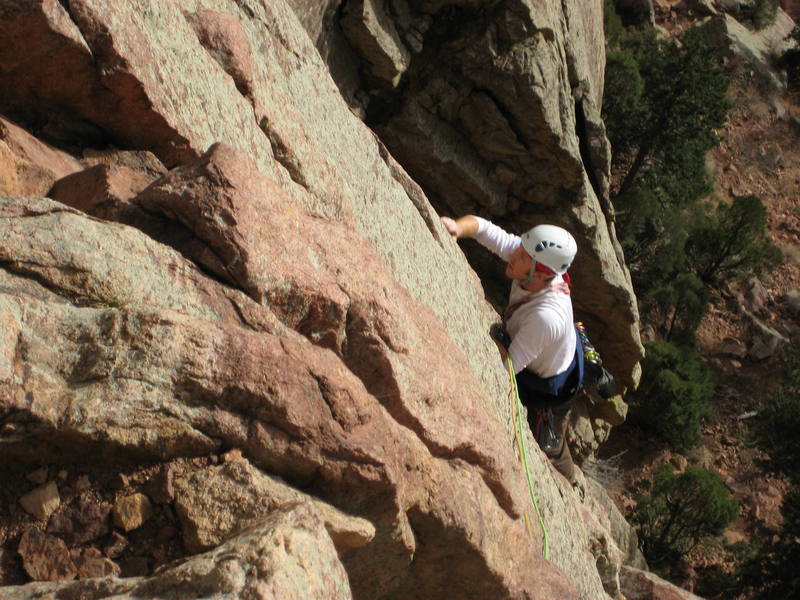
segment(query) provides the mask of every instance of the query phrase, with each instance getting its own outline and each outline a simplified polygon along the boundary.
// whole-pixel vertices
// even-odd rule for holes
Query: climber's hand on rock
[[[459,228],[457,223],[453,218],[443,216],[441,219],[442,224],[449,234],[454,238],[459,238]]]

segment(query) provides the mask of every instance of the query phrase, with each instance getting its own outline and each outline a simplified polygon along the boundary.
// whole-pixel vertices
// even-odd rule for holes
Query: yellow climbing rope
[[[528,463],[527,448],[527,444],[523,426],[522,411],[522,407],[516,382],[516,379],[511,358],[507,357],[507,366],[509,378],[511,385],[512,416],[515,421],[515,438],[517,443],[519,455],[525,471],[530,497],[542,531],[543,543],[543,555],[546,561],[549,559],[549,536],[540,510],[538,504]],[[532,533],[527,511],[523,515],[530,536]]]

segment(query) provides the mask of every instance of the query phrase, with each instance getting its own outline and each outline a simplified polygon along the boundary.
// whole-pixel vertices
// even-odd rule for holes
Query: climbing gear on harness
[[[529,408],[546,409],[564,404],[577,395],[583,385],[585,374],[584,369],[583,348],[580,343],[576,343],[575,354],[571,364],[563,372],[551,377],[543,378],[533,371],[526,369],[521,370],[517,375],[518,385],[525,400],[524,404]]]
[[[589,339],[584,326],[580,321],[575,324],[577,333],[583,349],[585,364],[587,384],[594,386],[600,396],[606,400],[615,394],[615,382],[613,377],[603,366],[602,360],[599,354]]]
[[[528,461],[526,438],[524,432],[522,413],[522,407],[516,382],[515,373],[511,358],[507,356],[507,369],[511,386],[512,416],[515,422],[515,437],[517,442],[519,455],[524,468],[531,501],[537,516],[542,531],[543,545],[543,556],[545,560],[549,560],[549,536],[539,507],[534,489]],[[530,534],[532,535],[526,512],[525,517],[526,525]]]
[[[554,420],[552,409],[549,409],[536,411],[536,423],[534,435],[541,449],[547,453],[557,450],[560,444],[561,440],[553,426]]]
[[[498,323],[494,323],[490,328],[489,333],[491,338],[497,343],[507,350],[511,343],[511,339],[509,335],[502,325]]]
[[[535,262],[540,263],[550,269],[556,274],[564,274],[569,268],[577,252],[577,245],[572,235],[560,226],[546,225],[537,225],[521,236],[522,246]]]
[[[580,341],[584,349],[584,358],[588,361],[602,366],[602,359],[590,341],[588,335],[582,322],[576,322],[575,327]]]

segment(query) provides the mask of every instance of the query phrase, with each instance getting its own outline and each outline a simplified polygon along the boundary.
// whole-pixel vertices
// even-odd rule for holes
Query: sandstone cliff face
[[[578,234],[580,252],[573,269],[577,289],[592,290],[575,296],[575,305],[619,379],[630,384],[639,379],[636,365],[642,353],[637,329],[638,313],[630,288],[630,279],[615,238],[613,210],[608,203],[610,150],[600,116],[605,58],[602,1],[487,2],[358,0],[345,3],[340,16],[333,10],[338,3],[329,1],[324,10],[313,10],[322,3],[292,1],[345,96],[427,194],[436,209],[443,214],[477,213],[519,233],[540,222],[559,222]],[[497,276],[497,265],[475,248],[470,255],[484,279]]]
[[[16,465],[156,462],[241,450],[245,461],[343,513],[370,523],[375,536],[344,532],[362,541],[342,545],[320,504],[301,499],[267,503],[273,510],[248,517],[247,532],[233,526],[224,545],[142,581],[93,583],[91,596],[156,597],[176,582],[201,581],[186,594],[254,594],[310,598],[601,598],[615,591],[623,557],[610,533],[531,445],[534,480],[551,537],[552,561],[542,560],[539,529],[525,527],[525,512],[532,516],[523,474],[513,450],[505,374],[485,333],[495,318],[472,271],[414,178],[414,160],[398,163],[415,143],[450,153],[434,130],[426,141],[415,124],[404,133],[403,114],[419,114],[420,99],[410,94],[399,111],[375,125],[381,139],[352,113],[292,7],[278,0],[0,0],[0,17],[8,34],[0,38],[0,111],[43,139],[4,124],[0,172],[7,173],[0,204],[0,449]],[[574,227],[586,250],[575,277],[594,289],[581,306],[610,329],[596,328],[619,375],[633,381],[639,350],[634,299],[591,179],[601,182],[605,167],[587,164],[576,129],[576,105],[599,130],[600,55],[576,50],[581,44],[602,49],[596,13],[553,2],[500,10],[495,27],[507,32],[507,59],[473,74],[476,82],[517,88],[517,142],[505,138],[501,121],[489,121],[475,145],[510,145],[512,158],[495,162],[524,180],[508,187],[495,215],[539,209]],[[394,33],[394,45],[369,76],[393,80],[416,68],[414,55]],[[464,117],[478,127],[505,90],[468,91]],[[338,5],[308,3],[303,24],[320,39],[338,43],[326,24]],[[16,598],[89,594],[80,583],[22,585],[9,591]],[[353,3],[341,16],[357,29],[361,19],[393,29],[374,5]],[[424,159],[458,182],[463,164],[432,153]],[[452,58],[459,44],[480,53],[487,47],[442,35],[441,57]],[[413,13],[441,18],[458,8],[423,2]],[[352,65],[373,41],[350,34]],[[492,185],[474,188],[474,207],[491,204]],[[302,549],[317,544],[320,552],[306,565]],[[270,539],[282,539],[287,552],[274,554]],[[302,583],[296,574],[305,567],[315,575]],[[420,173],[428,193],[444,195]],[[534,169],[531,151],[549,165]],[[3,551],[16,550],[17,539],[7,538]],[[29,524],[48,528],[48,514]],[[516,51],[517,35],[531,44]]]

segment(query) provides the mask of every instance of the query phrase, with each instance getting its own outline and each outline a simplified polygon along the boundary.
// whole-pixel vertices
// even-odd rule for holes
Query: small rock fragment
[[[229,463],[237,460],[241,460],[243,457],[241,450],[237,448],[234,448],[229,451],[223,454],[221,458],[223,463]]]
[[[47,467],[43,467],[26,474],[26,478],[31,482],[38,485],[42,485],[47,481],[48,471]]]
[[[120,556],[128,546],[128,539],[117,532],[112,532],[110,541],[104,549],[105,555],[112,559]]]
[[[62,469],[58,472],[57,477],[60,481],[64,482],[68,479],[69,474],[67,470]]]
[[[18,552],[22,558],[24,569],[31,578],[38,581],[65,581],[74,579],[77,574],[77,570],[63,541],[58,538],[51,536],[31,527],[23,533],[18,548]]]
[[[174,484],[174,470],[170,467],[165,467],[148,479],[144,486],[144,491],[151,500],[158,504],[167,504],[173,502],[175,497]]]
[[[88,475],[82,475],[77,478],[75,485],[75,489],[78,491],[84,491],[90,488],[91,484]]]
[[[83,549],[75,549],[73,559],[77,569],[78,579],[84,579],[111,576],[119,576],[121,570],[119,566],[101,553],[98,549],[92,547]]]
[[[55,482],[52,481],[44,485],[38,487],[22,496],[19,501],[20,505],[30,514],[39,519],[48,519],[53,512],[57,509],[60,504],[60,497]]]
[[[126,531],[130,531],[136,529],[146,522],[153,514],[152,506],[148,496],[138,493],[118,499],[113,508],[113,515],[115,524]]]
[[[106,503],[97,503],[83,496],[74,506],[70,506],[64,511],[53,517],[47,529],[49,533],[57,535],[71,546],[88,542],[107,534],[110,529],[109,517],[112,507]]]

